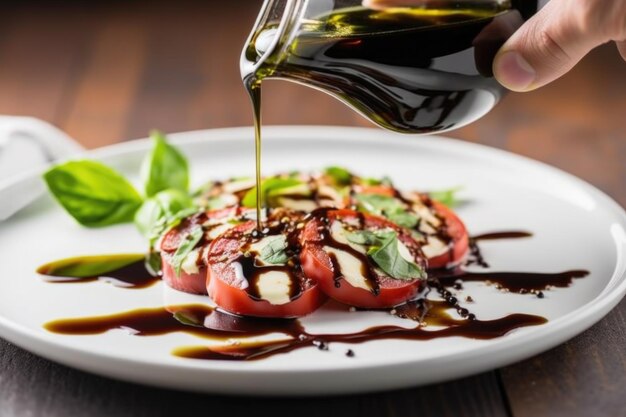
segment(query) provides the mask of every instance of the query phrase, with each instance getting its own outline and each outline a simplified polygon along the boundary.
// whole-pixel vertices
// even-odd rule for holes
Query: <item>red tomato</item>
[[[241,209],[234,207],[227,208],[210,211],[198,213],[182,220],[179,225],[169,230],[161,240],[159,249],[162,251],[171,252],[175,252],[178,248],[183,240],[194,227],[205,222],[210,219],[223,219],[225,220],[241,214]]]
[[[208,268],[208,294],[218,306],[227,311],[238,315],[264,317],[281,318],[301,317],[313,312],[322,304],[325,298],[315,283],[305,277],[299,266],[290,270],[293,278],[292,285],[299,286],[289,302],[281,304],[273,304],[257,295],[248,280],[252,277],[244,276],[246,268],[242,266],[244,262],[254,262],[254,258],[247,258],[243,257],[240,237],[242,233],[248,233],[256,227],[256,222],[249,221],[236,227],[213,241],[206,256]],[[265,267],[258,267],[254,270],[258,273]]]
[[[397,193],[393,187],[386,185],[357,185],[354,187],[356,193],[361,194],[365,194],[369,195],[370,194],[381,195],[390,197],[394,197]]]
[[[182,270],[178,276],[173,267],[169,261],[170,255],[163,253],[162,256],[162,279],[168,286],[177,290],[194,294],[207,294],[206,284],[207,276],[207,268],[203,266],[200,268],[198,273],[189,274]]]
[[[225,221],[241,214],[241,210],[235,207],[216,210],[199,213],[193,215],[181,221],[179,225],[169,230],[161,240],[159,247],[162,255],[162,277],[165,283],[169,286],[180,291],[196,294],[207,294],[207,269],[203,266],[200,268],[199,273],[189,274],[181,270],[178,276],[170,262],[171,257],[192,229],[211,219]],[[211,241],[205,237],[201,244],[207,246]]]
[[[347,280],[343,279],[336,281],[334,268],[330,256],[324,249],[324,238],[333,222],[342,219],[363,219],[364,230],[392,229],[397,232],[400,240],[415,256],[416,264],[423,266],[425,262],[419,256],[419,244],[410,236],[409,232],[382,217],[366,214],[362,214],[352,210],[342,209],[330,211],[326,215],[329,221],[327,226],[317,218],[311,219],[306,225],[301,238],[302,242],[301,263],[306,276],[316,281],[324,293],[336,300],[349,305],[366,308],[386,308],[401,304],[416,296],[422,283],[421,279],[407,280],[395,279],[379,273],[374,274],[379,288],[377,294],[362,288],[351,285]]]
[[[434,200],[429,200],[433,203],[431,208],[439,218],[444,221],[446,229],[446,233],[449,238],[450,250],[445,253],[428,259],[428,268],[435,269],[443,268],[453,266],[459,263],[465,256],[468,250],[469,244],[469,238],[465,226],[458,216],[450,209],[446,206]],[[361,194],[373,194],[394,197],[396,196],[396,192],[393,187],[382,185],[376,186],[361,186],[357,187],[357,192]],[[423,194],[420,196],[427,196]]]
[[[428,259],[428,268],[435,269],[449,267],[459,263],[465,256],[469,247],[469,237],[465,225],[457,215],[449,208],[443,204],[433,200],[433,207],[438,216],[444,221],[446,233],[450,239],[450,250],[440,255]]]

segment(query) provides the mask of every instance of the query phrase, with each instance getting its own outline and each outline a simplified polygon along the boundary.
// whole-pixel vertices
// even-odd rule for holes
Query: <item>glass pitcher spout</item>
[[[260,11],[254,26],[247,40],[241,55],[240,68],[242,78],[247,87],[256,82],[260,82],[264,78],[271,76],[272,62],[276,62],[276,57],[283,54],[297,32],[296,27],[301,19],[301,14],[306,8],[307,0],[265,0]]]
[[[396,132],[417,134],[446,131],[466,125],[487,113],[499,101],[505,90],[493,79],[492,62],[499,47],[538,9],[536,0],[266,0],[242,53],[241,64],[242,77],[248,88],[267,79],[284,79],[318,89],[339,99],[379,126]]]

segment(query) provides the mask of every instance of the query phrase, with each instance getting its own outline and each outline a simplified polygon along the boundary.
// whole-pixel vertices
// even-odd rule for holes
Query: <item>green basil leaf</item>
[[[381,179],[369,177],[361,178],[360,181],[363,185],[372,186],[374,186],[381,185],[393,187],[393,182],[390,177],[386,176],[382,177]]]
[[[287,243],[285,235],[277,235],[264,238],[267,239],[267,244],[263,247],[259,256],[264,263],[276,265],[283,265],[287,263],[288,257],[286,253]]]
[[[332,178],[336,185],[343,186],[350,185],[352,181],[353,174],[344,168],[336,166],[327,167],[324,171],[324,173]]]
[[[145,235],[149,240],[150,248],[153,248],[157,240],[165,233],[172,228],[177,226],[184,219],[198,212],[197,206],[183,209],[176,213],[170,216],[163,216],[155,220],[155,221],[152,227]]]
[[[418,225],[419,217],[415,214],[401,209],[396,211],[384,212],[382,213],[391,221],[401,227],[411,229]]]
[[[429,196],[433,199],[451,208],[455,207],[459,205],[460,201],[457,197],[457,192],[461,190],[461,186],[449,189],[444,190],[432,191],[428,192]]]
[[[142,235],[149,238],[155,225],[160,219],[164,217],[164,213],[162,208],[158,202],[153,198],[152,198],[145,201],[138,210],[135,215],[134,220],[135,225]]]
[[[204,232],[201,226],[198,226],[190,231],[189,233],[178,248],[174,254],[171,259],[171,263],[177,275],[180,275],[181,268],[183,263],[185,259],[195,248],[202,238],[204,234]]]
[[[401,201],[393,197],[377,194],[357,194],[355,197],[359,204],[361,209],[369,213],[383,216],[401,227],[409,228],[413,228],[418,224],[419,218],[416,214],[411,212],[406,209]]]
[[[395,279],[406,280],[411,280],[425,277],[424,270],[416,264],[408,261],[401,256],[398,248],[399,240],[396,232],[383,230],[377,231],[364,231],[346,232],[345,235],[350,242],[368,247],[367,253],[374,263],[389,276]]]
[[[174,189],[160,192],[145,201],[135,215],[135,224],[141,233],[150,240],[152,244],[164,231],[170,221],[183,210],[191,209],[194,207],[192,199],[184,192]]]
[[[98,162],[85,160],[67,162],[53,167],[44,174],[44,179],[50,191],[67,212],[82,225],[89,227],[100,227],[132,221],[135,213],[143,201],[141,197],[132,185],[120,174],[114,170]]]
[[[267,198],[268,194],[284,188],[291,187],[303,184],[303,182],[294,178],[285,178],[271,177],[273,178],[268,178],[262,181],[261,186],[261,196],[263,204]],[[254,187],[245,194],[241,202],[242,205],[249,208],[256,207],[257,187]]]
[[[404,209],[402,203],[396,198],[384,195],[376,194],[356,194],[355,197],[357,201],[365,211],[375,214],[381,215],[384,211],[395,211],[399,209]]]
[[[392,231],[380,236],[380,246],[373,246],[367,252],[371,259],[376,263],[378,267],[391,277],[400,280],[406,280],[421,279],[425,277],[425,272],[421,267],[414,263],[408,261],[402,257],[398,248],[398,238],[396,232]]]
[[[368,177],[364,177],[366,178],[361,178],[360,182],[364,185],[371,186],[381,185],[382,183],[382,181],[380,179]]]
[[[185,192],[188,190],[189,180],[188,164],[186,158],[174,147],[166,142],[166,136],[160,132],[156,131],[151,134],[153,142],[153,147],[142,163],[141,174],[146,196],[150,197],[161,191],[169,189],[177,189]]]
[[[160,252],[157,252],[152,250],[147,254],[145,255],[145,259],[144,264],[146,269],[152,276],[157,277],[162,274],[162,260]]]
[[[351,232],[344,231],[344,234],[348,241],[357,245],[370,246],[376,245],[379,240],[375,233],[370,231],[364,230],[357,231]]]
[[[165,223],[166,225],[166,229],[168,230],[173,227],[177,226],[182,220],[196,213],[200,210],[196,207],[192,207],[190,208],[182,210],[167,219]]]

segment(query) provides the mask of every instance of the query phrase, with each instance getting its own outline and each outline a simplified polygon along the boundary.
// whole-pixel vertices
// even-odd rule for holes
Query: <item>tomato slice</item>
[[[386,196],[390,197],[394,197],[396,195],[396,191],[393,187],[385,185],[355,185],[354,188],[355,193],[362,194],[373,194]]]
[[[405,206],[407,211],[415,213],[421,220],[415,228],[415,231],[423,235],[425,243],[423,249],[428,261],[428,268],[435,269],[450,267],[454,266],[461,262],[467,253],[469,245],[469,238],[465,226],[458,216],[448,207],[437,201],[430,199],[427,194],[414,193],[404,196],[393,187],[384,185],[376,186],[360,186],[356,188],[357,194],[376,195],[394,198],[401,204]],[[442,224],[429,225],[429,219]],[[436,250],[427,250],[434,247]]]
[[[171,258],[180,245],[193,229],[204,224],[206,232],[204,237],[200,244],[203,248],[210,244],[213,238],[235,225],[230,225],[229,220],[235,219],[243,214],[242,209],[235,207],[198,213],[186,218],[177,226],[169,230],[161,240],[159,245],[162,261],[162,279],[170,287],[180,291],[195,294],[207,294],[207,268],[198,261],[198,273],[189,273],[183,270],[178,275],[171,264]]]
[[[413,239],[408,231],[381,217],[362,213],[347,209],[327,211],[323,217],[315,216],[308,221],[301,236],[302,248],[300,259],[306,276],[316,281],[323,292],[333,299],[349,305],[366,308],[387,308],[401,304],[415,297],[418,293],[422,283],[421,279],[404,280],[391,278],[375,266],[367,255],[360,253],[345,243],[341,243],[330,237],[336,223],[352,225],[360,230],[374,231],[379,230],[392,230],[396,232],[399,240],[409,251],[414,262],[421,267],[425,267],[425,261],[420,253],[419,244]],[[352,280],[345,274],[339,257],[343,257],[346,268],[355,260],[359,261],[362,281]],[[349,273],[358,270],[358,263],[356,268],[349,269]],[[336,251],[337,247],[349,256]]]
[[[162,239],[161,239],[157,249],[167,252],[175,252],[193,228],[204,223],[210,219],[218,221],[221,220],[226,221],[234,218],[242,214],[242,209],[237,207],[230,207],[221,209],[197,213],[190,216],[182,220],[180,224],[166,232]]]
[[[449,250],[441,254],[428,259],[428,268],[433,269],[451,267],[461,262],[467,254],[469,247],[469,238],[467,230],[464,224],[458,216],[449,208],[443,204],[432,199],[432,207],[436,213],[444,222],[444,232],[448,239]]]
[[[203,266],[199,267],[197,273],[188,273],[183,270],[181,270],[179,275],[175,272],[174,268],[170,262],[171,255],[164,253],[162,255],[162,279],[168,286],[177,290],[193,294],[199,294],[206,295],[207,293],[206,283],[207,277],[207,268]]]
[[[219,307],[231,313],[247,316],[282,318],[300,317],[312,313],[324,302],[325,298],[314,281],[306,278],[298,262],[293,263],[294,257],[290,256],[291,265],[260,265],[258,258],[250,249],[250,243],[274,235],[274,231],[259,238],[252,237],[257,222],[250,221],[237,226],[216,239],[211,244],[205,258],[208,268],[208,294]]]

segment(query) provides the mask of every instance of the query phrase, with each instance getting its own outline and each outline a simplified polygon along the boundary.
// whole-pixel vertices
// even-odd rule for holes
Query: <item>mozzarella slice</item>
[[[354,287],[361,288],[370,292],[371,288],[367,279],[362,272],[362,268],[363,266],[361,260],[349,253],[329,246],[324,246],[324,250],[328,253],[334,255],[339,265],[341,275],[348,283]]]
[[[225,232],[233,227],[235,225],[228,223],[224,223],[213,227],[207,231],[206,236],[209,240],[213,240],[215,239]]]
[[[308,199],[294,199],[286,197],[278,197],[277,200],[279,206],[289,209],[297,211],[309,212],[315,210],[318,206],[314,200]]]
[[[275,305],[281,305],[290,302],[291,279],[288,273],[281,271],[271,271],[260,274],[256,283],[258,293],[261,298]]]
[[[264,248],[272,241],[282,236],[278,235],[270,235],[272,236],[267,236],[249,246],[249,251],[257,254],[261,254]],[[256,265],[261,266],[271,265],[264,263],[260,257],[256,257],[255,261]]]
[[[435,228],[438,228],[442,224],[440,219],[434,215],[432,211],[426,206],[420,203],[415,203],[412,207],[414,211],[422,220],[420,223],[420,230],[426,233],[434,233],[436,232]]]
[[[238,204],[239,200],[236,195],[227,193],[221,193],[218,197],[221,201],[220,207],[221,206],[226,207]]]
[[[197,263],[200,253],[200,248],[198,248],[193,250],[186,256],[181,264],[181,268],[185,273],[190,274],[194,274],[199,273],[199,269]]]
[[[430,236],[427,239],[427,244],[421,248],[424,255],[428,258],[432,258],[440,255],[446,253],[449,249],[447,245],[440,239],[436,237]]]
[[[248,282],[246,278],[243,273],[243,269],[240,263],[236,262],[232,264],[234,269],[235,277],[237,281],[235,282],[241,283],[241,288],[244,289],[248,288]]]
[[[327,199],[334,203],[335,206],[340,207],[343,202],[343,198],[334,188],[324,184],[320,184],[318,188],[318,197]]]
[[[397,242],[397,246],[400,256],[406,261],[411,263],[415,263],[415,260],[413,256],[405,244],[403,244],[399,238]]]
[[[256,185],[255,179],[251,178],[249,179],[243,179],[225,183],[223,186],[223,191],[226,193],[234,193],[245,190],[250,189]]]
[[[340,222],[336,221],[332,223],[330,231],[332,239],[336,242],[342,244],[348,245],[353,249],[359,252],[365,254],[367,249],[361,245],[356,244],[351,242],[346,238],[345,234],[345,230],[342,226]]]

